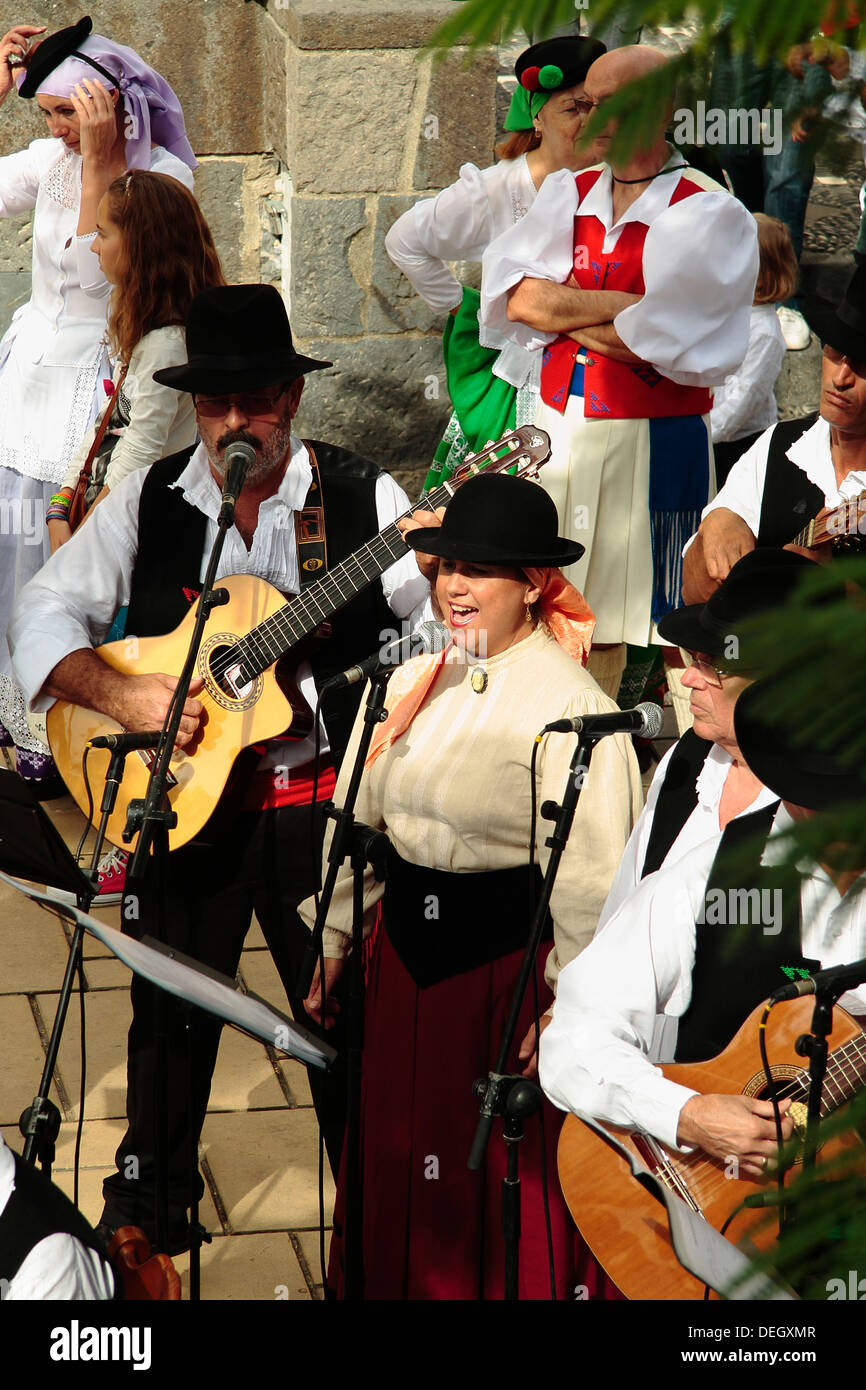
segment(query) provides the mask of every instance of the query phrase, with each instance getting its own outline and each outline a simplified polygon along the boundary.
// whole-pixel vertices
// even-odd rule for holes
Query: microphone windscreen
[[[636,707],[643,717],[643,727],[639,736],[643,738],[653,739],[659,736],[662,730],[663,722],[663,711],[660,706],[652,702],[645,702]]]

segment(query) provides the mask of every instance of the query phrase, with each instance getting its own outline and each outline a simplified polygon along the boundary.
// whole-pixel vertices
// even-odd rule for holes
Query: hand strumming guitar
[[[734,1157],[739,1163],[739,1176],[761,1181],[774,1164],[777,1154],[776,1134],[772,1103],[739,1094],[705,1094],[692,1096],[686,1103],[680,1113],[677,1135],[678,1144],[695,1145],[711,1156],[724,1161]],[[793,1122],[787,1115],[791,1102],[789,1098],[781,1101],[779,1108],[782,1115],[782,1138],[786,1143],[793,1135]]]
[[[165,674],[131,675],[113,670],[90,649],[81,649],[64,658],[54,669],[44,688],[44,693],[103,713],[131,732],[145,732],[162,727],[178,678]],[[204,711],[203,703],[194,697],[203,689],[203,681],[196,677],[191,683],[177,735],[176,746],[183,747],[193,739]]]

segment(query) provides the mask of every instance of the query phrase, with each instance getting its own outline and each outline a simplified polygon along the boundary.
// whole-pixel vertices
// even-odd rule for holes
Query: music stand
[[[82,906],[89,906],[93,895],[92,882],[78,864],[43,808],[17,774],[0,769],[0,871],[19,889],[18,879],[35,881],[63,891]],[[19,1127],[25,1140],[23,1158],[32,1164],[38,1159],[46,1175],[50,1177],[61,1119],[59,1110],[50,1099],[50,1089],[71,994],[74,975],[80,961],[83,929],[76,925],[71,945],[38,1091],[33,1101],[20,1116]]]
[[[35,902],[45,905],[73,919],[78,927],[94,936],[135,973],[159,988],[218,1017],[221,1021],[295,1059],[326,1070],[337,1057],[337,1050],[253,992],[242,993],[237,981],[150,937],[139,940],[128,936],[47,892],[40,891],[0,870],[0,878]]]

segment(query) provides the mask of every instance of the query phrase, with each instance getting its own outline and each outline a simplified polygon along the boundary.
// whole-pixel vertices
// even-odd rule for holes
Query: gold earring
[[[533,624],[534,620],[532,611],[530,606],[528,602],[525,605],[525,620],[527,624]]]

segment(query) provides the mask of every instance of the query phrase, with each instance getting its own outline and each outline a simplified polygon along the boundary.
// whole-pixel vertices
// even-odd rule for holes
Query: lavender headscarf
[[[194,171],[197,161],[186,135],[184,119],[179,100],[170,85],[131,48],[117,44],[101,35],[91,33],[80,46],[78,51],[111,74],[123,99],[127,168],[149,170],[152,143],[162,145]],[[70,56],[63,60],[38,87],[36,93],[69,99],[74,87],[85,78],[106,82],[105,74],[81,58]],[[25,73],[22,69],[18,83],[23,82]]]

